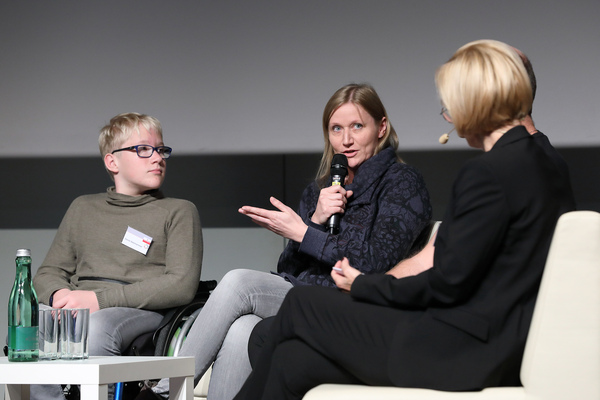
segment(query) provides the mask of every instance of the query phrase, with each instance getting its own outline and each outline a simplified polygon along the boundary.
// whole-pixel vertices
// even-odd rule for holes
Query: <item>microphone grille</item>
[[[331,175],[341,175],[345,176],[347,174],[348,162],[347,157],[343,154],[334,154],[332,161],[331,168]]]
[[[348,163],[347,157],[343,154],[337,153],[339,154],[334,154],[332,161],[332,166],[338,164],[347,167]]]

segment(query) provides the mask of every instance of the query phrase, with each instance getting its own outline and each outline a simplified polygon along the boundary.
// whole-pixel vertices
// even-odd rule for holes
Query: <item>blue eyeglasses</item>
[[[172,148],[167,146],[160,146],[154,147],[150,145],[141,144],[139,145],[131,146],[115,150],[110,153],[113,154],[117,152],[128,150],[127,151],[135,150],[139,158],[150,158],[153,154],[155,150],[163,159],[167,159],[171,156]]]

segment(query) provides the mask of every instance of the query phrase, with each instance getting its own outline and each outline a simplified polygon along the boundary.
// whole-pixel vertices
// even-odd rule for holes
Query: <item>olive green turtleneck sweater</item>
[[[115,307],[127,307],[157,310],[176,306],[190,302],[195,294],[200,277],[202,257],[202,236],[200,222],[196,207],[189,201],[165,197],[158,191],[140,196],[129,196],[117,193],[112,186],[106,193],[81,196],[73,201],[62,221],[47,256],[34,277],[34,285],[41,303],[48,304],[51,294],[62,288],[73,290],[91,290],[96,293],[100,308]],[[121,243],[129,226],[153,239],[146,256]],[[129,285],[95,280],[79,280],[83,277],[99,277],[129,282]]]

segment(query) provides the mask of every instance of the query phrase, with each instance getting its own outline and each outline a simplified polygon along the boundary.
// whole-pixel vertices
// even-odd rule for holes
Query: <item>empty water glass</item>
[[[60,310],[52,308],[41,308],[39,311],[39,360],[52,360],[60,357],[59,350],[59,320]]]
[[[89,319],[89,309],[77,308],[79,309],[61,309],[60,332],[60,341],[61,345],[60,350],[62,359],[84,359],[88,358],[88,341]]]

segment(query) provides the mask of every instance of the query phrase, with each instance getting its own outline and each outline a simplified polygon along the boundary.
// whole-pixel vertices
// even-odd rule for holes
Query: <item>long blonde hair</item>
[[[387,147],[391,147],[396,150],[399,143],[397,135],[387,115],[387,112],[377,93],[372,86],[365,84],[348,84],[337,90],[329,100],[324,108],[322,122],[324,141],[324,150],[316,179],[318,186],[322,188],[327,184],[329,178],[331,163],[333,158],[334,152],[333,148],[329,140],[329,122],[334,112],[341,106],[347,103],[359,105],[379,124],[385,117],[386,125],[386,129],[385,133],[379,142],[374,154],[376,154]]]

